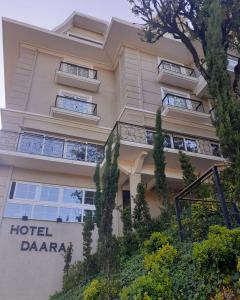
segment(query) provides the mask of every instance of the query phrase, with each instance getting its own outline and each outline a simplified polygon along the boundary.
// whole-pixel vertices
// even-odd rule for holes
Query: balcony
[[[208,88],[206,80],[202,77],[204,76],[200,76],[199,79],[199,81],[194,91],[195,94],[199,97],[205,96],[209,96]],[[238,59],[240,59],[236,56],[228,54],[228,64],[227,69],[231,78],[231,81],[235,80],[234,79],[234,69],[238,62]]]
[[[179,165],[178,152],[181,150],[190,156],[196,167],[200,170],[204,170],[217,161],[223,162],[224,160],[221,154],[219,143],[216,141],[194,136],[189,136],[178,133],[164,131],[165,139],[164,139],[166,163],[168,167],[173,168],[180,167]],[[146,151],[151,154],[153,147],[154,129],[152,128],[126,123],[117,122],[112,132],[115,136],[119,136],[121,141],[120,154],[120,159],[124,161],[135,161],[141,151]],[[153,163],[152,159],[152,155],[148,155],[148,159],[150,163]]]
[[[97,92],[99,88],[100,84],[100,82],[97,78],[97,72],[96,70],[77,65],[72,64],[70,63],[62,62],[61,61],[59,70],[56,71],[55,77],[55,81],[59,84],[60,84],[77,88],[82,89],[93,92]]]
[[[54,117],[67,119],[68,120],[78,121],[82,121],[86,123],[96,124],[100,119],[100,118],[97,114],[97,104],[89,102],[86,101],[78,98],[73,98],[65,96],[63,96],[57,95],[55,103],[55,107],[51,107],[51,112]]]
[[[17,167],[35,169],[50,172],[54,172],[84,175],[85,176],[93,176],[97,161],[98,162],[102,162],[104,155],[104,147],[101,145],[85,142],[81,142],[58,138],[42,134],[25,133],[18,134],[18,143],[16,151],[0,150],[0,164],[13,166]]]
[[[204,123],[211,123],[210,116],[209,114],[204,112],[204,108],[202,102],[200,101],[187,98],[171,94],[167,94],[162,101],[162,115],[174,118],[180,118],[184,120],[187,120],[191,122]]]
[[[184,88],[190,90],[194,90],[197,85],[198,81],[198,79],[194,70],[194,69],[190,68],[180,65],[164,60],[162,60],[158,66],[158,75],[157,80],[162,83],[165,83],[170,85],[179,87]]]

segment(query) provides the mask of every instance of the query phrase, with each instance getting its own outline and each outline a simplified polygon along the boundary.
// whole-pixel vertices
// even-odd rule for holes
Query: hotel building
[[[5,18],[3,20],[3,35],[6,107],[1,110],[2,126],[0,133],[0,267],[2,274],[0,281],[0,300],[47,300],[49,295],[61,289],[63,269],[63,253],[70,241],[74,244],[73,261],[82,258],[82,229],[86,212],[94,214],[94,187],[93,176],[97,162],[104,164],[104,146],[110,134],[118,132],[121,142],[119,163],[120,173],[119,186],[116,203],[125,206],[130,203],[133,209],[133,197],[136,193],[136,185],[142,181],[146,187],[146,197],[152,216],[158,216],[161,204],[157,199],[154,189],[154,166],[152,157],[154,125],[157,107],[161,106],[165,143],[166,175],[171,197],[182,188],[181,172],[177,153],[180,149],[190,157],[198,172],[202,173],[214,164],[223,162],[212,120],[213,114],[212,103],[208,96],[207,84],[194,67],[191,56],[182,43],[167,35],[155,44],[143,43],[139,37],[139,27],[128,22],[113,18],[110,23],[75,12],[54,30],[48,30]],[[114,213],[114,233],[119,236],[123,230],[119,213],[116,209]],[[237,59],[229,56],[229,72],[232,73]],[[93,248],[96,248],[97,233],[95,229]]]

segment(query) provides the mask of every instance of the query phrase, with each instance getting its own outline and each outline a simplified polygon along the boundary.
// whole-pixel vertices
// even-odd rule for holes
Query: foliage
[[[89,285],[86,288],[83,293],[83,299],[86,300],[112,300],[116,299],[120,289],[119,281],[114,279],[108,280],[105,278],[98,278],[100,279],[95,279],[91,281]]]
[[[186,154],[181,151],[179,151],[179,159],[182,171],[183,177],[183,181],[185,186],[187,186],[194,182],[197,178],[197,177],[195,174],[195,169],[191,163],[190,159]]]
[[[86,215],[83,229],[83,234],[82,232],[83,238],[83,256],[85,263],[85,267],[86,277],[89,272],[89,268],[91,267],[91,252],[92,248],[91,245],[93,240],[92,239],[92,232],[94,229],[94,225],[93,221],[92,216]]]
[[[144,248],[148,254],[155,252],[163,246],[169,243],[170,239],[169,237],[165,235],[160,232],[153,232],[148,241],[147,239],[144,243]]]
[[[99,259],[101,270],[109,276],[113,272],[116,267],[116,263],[117,247],[116,238],[112,234],[113,210],[115,206],[115,199],[118,187],[118,183],[119,173],[118,165],[119,149],[120,145],[119,138],[117,137],[115,145],[113,145],[113,138],[111,135],[107,145],[105,160],[105,164],[102,179],[101,204],[101,213],[98,214],[102,216],[101,217],[99,231],[98,249]],[[96,174],[95,182],[99,183],[98,174]],[[100,188],[98,185],[97,188],[100,193]]]
[[[123,225],[123,235],[126,236],[132,232],[132,224],[131,207],[129,206],[125,207],[121,212],[121,218]]]
[[[72,260],[73,248],[73,244],[70,242],[67,248],[65,253],[64,254],[64,274],[67,274],[69,270],[71,261]]]
[[[149,241],[145,243],[147,253],[145,254],[144,261],[145,274],[136,278],[128,287],[123,288],[120,294],[120,300],[134,300],[149,299],[153,300],[162,299],[173,299],[172,288],[172,281],[169,275],[170,273],[170,268],[172,265],[177,252],[176,253],[176,249],[167,242],[167,237],[161,234],[153,233]],[[153,246],[155,240],[160,247]],[[150,251],[154,249],[157,251]]]
[[[135,205],[132,218],[133,218],[133,227],[136,231],[140,240],[141,241],[142,241],[147,237],[149,230],[151,222],[151,218],[148,205],[145,199],[145,191],[144,187],[142,183],[139,183],[137,187],[137,194],[134,200],[135,204]]]
[[[164,145],[164,135],[162,131],[161,111],[160,107],[157,111],[156,116],[155,132],[154,137],[153,156],[155,169],[154,173],[155,177],[155,186],[157,194],[159,198],[159,200],[162,196],[164,206],[167,206],[168,203],[167,186],[165,171],[165,166]]]
[[[99,162],[96,167],[94,176],[93,178],[96,188],[94,201],[96,209],[95,214],[96,226],[97,224],[98,229],[100,229],[100,224],[102,216],[102,196],[101,192],[100,175],[100,169]]]

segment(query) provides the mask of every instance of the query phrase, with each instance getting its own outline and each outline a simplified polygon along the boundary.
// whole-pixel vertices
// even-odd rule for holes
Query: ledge
[[[78,76],[73,74],[57,70],[55,74],[55,81],[56,83],[81,89],[82,89],[93,92],[97,92],[98,90],[100,85],[100,81],[96,79],[87,78],[82,76]]]
[[[100,117],[94,115],[81,113],[63,109],[55,107],[51,107],[51,115],[54,117],[58,118],[63,119],[80,122],[83,123],[92,124],[96,124],[100,121]]]

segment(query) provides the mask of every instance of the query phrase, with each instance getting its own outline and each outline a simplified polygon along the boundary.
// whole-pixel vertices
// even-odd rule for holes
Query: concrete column
[[[131,210],[132,214],[135,206],[135,204],[133,198],[136,196],[137,192],[137,186],[139,182],[140,184],[141,180],[141,174],[139,173],[131,173],[129,176],[130,189],[131,201]]]

